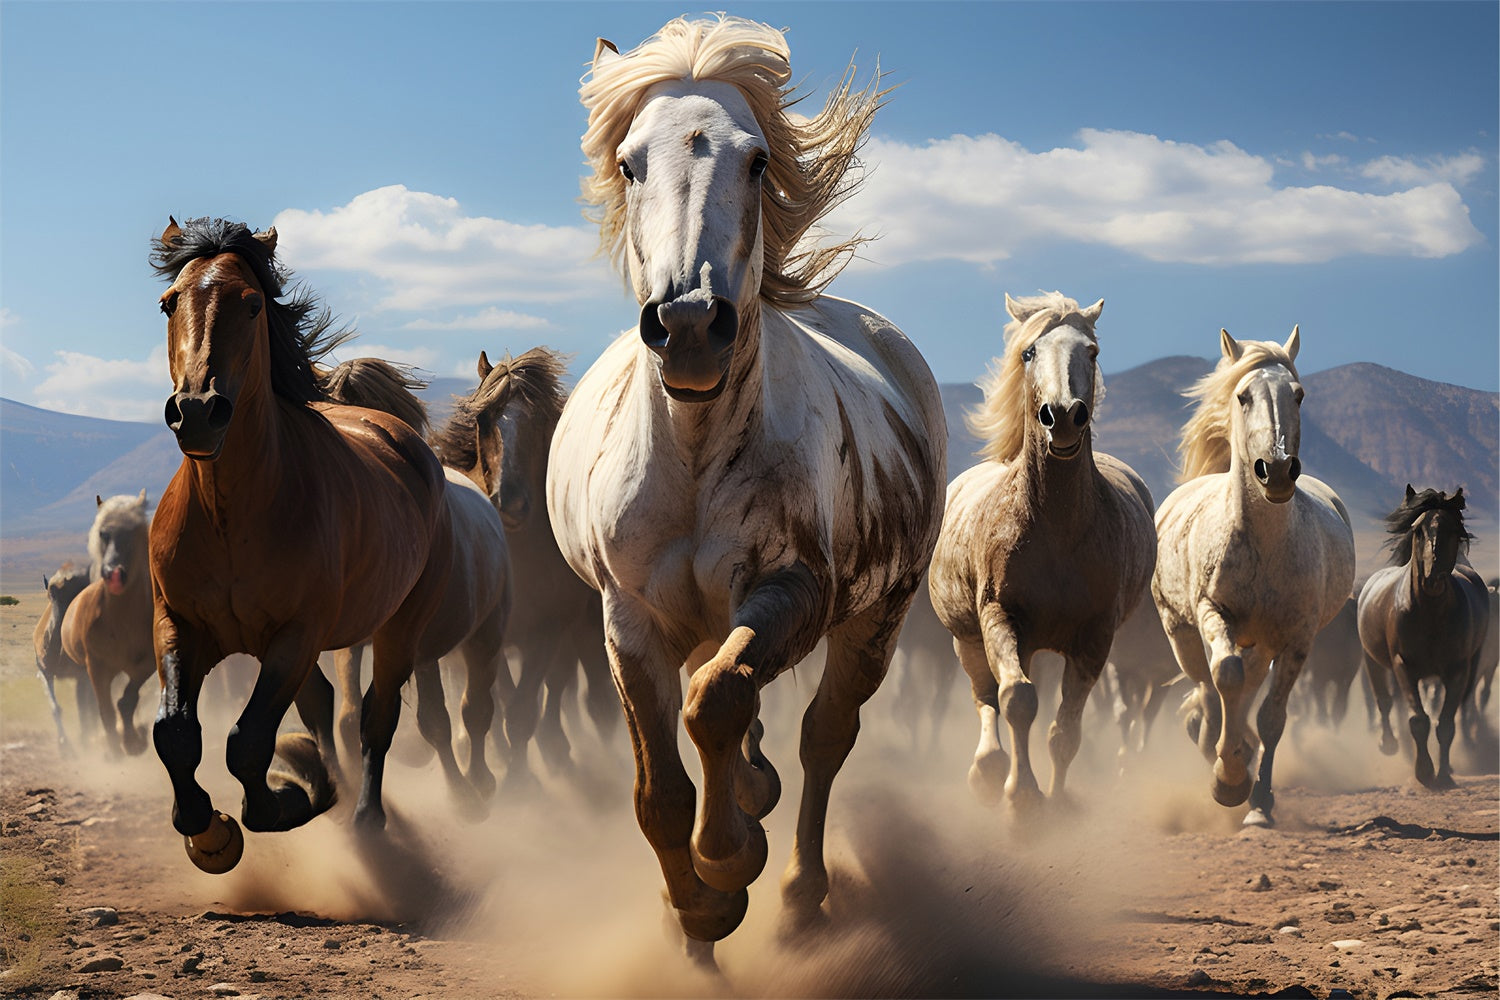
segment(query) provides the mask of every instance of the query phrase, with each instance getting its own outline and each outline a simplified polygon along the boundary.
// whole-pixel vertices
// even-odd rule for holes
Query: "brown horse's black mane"
[[[270,335],[272,388],[278,396],[300,404],[326,399],[326,390],[315,363],[353,335],[353,330],[333,328],[333,317],[312,292],[301,285],[292,285],[293,275],[275,260],[272,253],[244,223],[206,217],[185,220],[171,241],[155,240],[150,262],[158,275],[172,282],[190,261],[233,252],[249,265],[266,298],[266,313]]]
[[[502,408],[517,400],[529,416],[529,422],[546,429],[549,435],[559,419],[567,393],[561,382],[566,370],[565,358],[546,347],[535,347],[514,359],[507,357],[496,364],[480,386],[468,397],[455,397],[455,404],[449,419],[429,437],[429,444],[445,465],[459,469],[470,469],[478,462],[475,433],[477,416],[497,406]]]
[[[1463,512],[1467,504],[1461,486],[1451,496],[1439,490],[1426,489],[1406,497],[1401,504],[1385,518],[1387,530],[1393,537],[1388,544],[1392,551],[1390,562],[1394,565],[1404,565],[1411,560],[1412,537],[1416,522],[1427,512],[1437,510],[1448,510],[1457,516],[1462,547],[1466,551],[1474,536],[1465,529]]]

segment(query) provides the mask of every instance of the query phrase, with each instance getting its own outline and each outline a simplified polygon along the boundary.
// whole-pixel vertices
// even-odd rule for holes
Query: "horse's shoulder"
[[[1107,453],[1095,452],[1094,456],[1096,467],[1102,477],[1122,495],[1135,497],[1143,506],[1149,520],[1155,509],[1155,502],[1143,478],[1127,463]]]

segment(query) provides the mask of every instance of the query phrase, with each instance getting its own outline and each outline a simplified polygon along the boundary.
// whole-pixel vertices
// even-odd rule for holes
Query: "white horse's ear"
[[[1023,323],[1036,310],[1029,310],[1007,293],[1005,295],[1005,304],[1007,312],[1012,318],[1019,323]]]
[[[143,488],[138,495],[138,499],[141,504],[144,505],[147,503],[147,491]]]
[[[103,503],[102,496],[96,494],[96,508],[102,507]]]
[[[481,382],[490,374],[493,369],[493,365],[489,362],[486,352],[482,350],[478,360],[477,368],[477,372]]]
[[[160,238],[159,242],[165,245],[170,245],[182,236],[182,232],[174,217],[169,215],[169,221],[168,225],[164,230]]]
[[[265,231],[253,234],[255,239],[261,243],[266,249],[269,254],[274,255],[277,243],[278,235],[274,226]]]
[[[1081,311],[1080,315],[1092,325],[1096,323],[1102,313],[1104,301],[1102,297],[1097,302]]]
[[[1412,500],[1417,494],[1410,483],[1408,483],[1405,488],[1405,499],[1408,501]]]
[[[601,37],[596,39],[596,50],[591,63],[592,67],[596,69],[620,58],[618,49],[612,41]]]
[[[1221,349],[1223,356],[1233,362],[1238,361],[1243,354],[1243,349],[1235,339],[1225,329],[1221,328]]]
[[[1284,345],[1284,349],[1291,360],[1295,360],[1300,348],[1300,325],[1294,325],[1294,328]]]

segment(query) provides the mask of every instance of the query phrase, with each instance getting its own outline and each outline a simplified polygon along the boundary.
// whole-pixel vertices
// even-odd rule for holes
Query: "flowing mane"
[[[1084,317],[1077,301],[1055,292],[1011,300],[1024,311],[1032,311],[1024,322],[1013,319],[1004,327],[1004,352],[978,384],[984,394],[984,403],[965,416],[969,431],[985,443],[978,454],[986,460],[1002,463],[1012,461],[1021,453],[1031,411],[1031,399],[1025,385],[1026,375],[1022,353],[1055,326],[1073,323],[1093,337],[1094,324]],[[1095,368],[1095,399],[1102,400],[1104,391],[1102,378]]]
[[[428,382],[417,376],[411,366],[396,364],[379,358],[363,357],[344,362],[330,370],[314,366],[320,385],[328,401],[380,410],[395,416],[424,437],[429,425],[426,405],[414,392],[427,387]]]
[[[185,220],[179,227],[180,232],[169,241],[154,239],[150,263],[158,275],[172,282],[190,261],[233,252],[248,264],[265,294],[267,323],[270,333],[272,387],[277,396],[296,402],[307,403],[326,399],[316,362],[354,335],[350,329],[334,329],[332,313],[305,286],[293,285],[294,276],[275,259],[271,250],[243,223],[205,217]]]
[[[431,435],[429,443],[445,465],[463,469],[472,468],[478,461],[475,442],[476,421],[479,415],[494,408],[502,409],[514,400],[520,401],[530,421],[550,432],[559,419],[567,394],[562,382],[566,369],[566,357],[540,345],[513,359],[508,355],[496,364],[473,393],[466,397],[455,397],[455,406],[449,419]]]
[[[674,19],[630,53],[606,60],[597,59],[581,83],[580,96],[590,115],[581,146],[594,171],[582,184],[587,217],[600,225],[600,247],[620,269],[625,245],[625,181],[618,168],[617,152],[650,86],[673,79],[726,82],[740,89],[768,142],[770,155],[763,188],[764,266],[760,297],[773,305],[786,306],[815,299],[866,239],[859,236],[825,246],[803,237],[836,206],[856,190],[860,179],[850,173],[873,117],[889,91],[877,89],[879,74],[863,90],[854,90],[852,63],[818,115],[808,119],[788,112],[799,99],[790,86],[790,52],[782,32],[754,21],[721,15],[715,20]]]
[[[1464,528],[1464,511],[1466,507],[1466,500],[1460,486],[1452,495],[1433,489],[1425,489],[1408,497],[1384,519],[1387,530],[1392,536],[1387,545],[1391,550],[1390,564],[1400,566],[1410,561],[1412,552],[1412,538],[1416,523],[1424,513],[1436,510],[1448,510],[1458,517],[1462,547],[1466,551],[1474,536]]]
[[[1231,450],[1230,429],[1235,390],[1243,377],[1257,369],[1279,365],[1289,370],[1294,378],[1300,378],[1292,358],[1283,346],[1271,341],[1242,340],[1237,342],[1243,351],[1237,359],[1221,358],[1215,368],[1183,395],[1197,403],[1196,409],[1183,428],[1178,448],[1181,467],[1177,482],[1183,483],[1203,475],[1226,472],[1230,468]]]

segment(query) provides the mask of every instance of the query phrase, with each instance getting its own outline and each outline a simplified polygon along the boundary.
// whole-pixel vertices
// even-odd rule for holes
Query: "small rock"
[[[205,956],[201,951],[184,959],[179,967],[181,972],[190,974],[199,972],[199,966]]]
[[[1187,978],[1187,985],[1190,987],[1199,987],[1204,986],[1212,982],[1212,978],[1208,973],[1201,969],[1195,969]]]
[[[45,811],[48,807],[47,802],[38,802],[22,811],[23,815],[34,817]]]
[[[79,1000],[79,993],[74,990],[59,990],[52,995],[48,1000]]]
[[[342,942],[333,938],[327,938],[323,943],[323,948],[330,950],[337,950],[342,948]]]
[[[1283,935],[1294,935],[1301,936],[1303,932],[1301,928],[1294,925],[1287,925],[1279,928],[1279,933]]]
[[[1272,887],[1271,882],[1266,874],[1262,873],[1259,878],[1253,886],[1251,891],[1269,891]]]
[[[56,847],[59,843],[59,839],[50,837],[43,840],[39,846],[39,850],[46,851]]]
[[[118,913],[114,908],[105,906],[96,906],[86,908],[79,914],[89,920],[92,927],[112,926],[119,923]]]
[[[1332,942],[1332,946],[1341,951],[1348,951],[1363,947],[1364,941],[1357,939],[1343,939]]]
[[[249,980],[253,983],[262,983],[268,980],[268,974],[262,970],[252,970],[249,974]]]
[[[240,992],[237,988],[230,984],[225,982],[221,982],[207,987],[208,992],[218,996],[239,996]]]
[[[138,993],[124,999],[127,1000],[170,1000],[168,998],[156,993]]]
[[[91,961],[82,966],[78,971],[85,973],[112,972],[124,968],[124,960],[114,955],[105,955]]]

